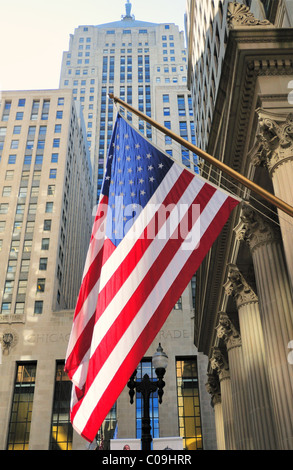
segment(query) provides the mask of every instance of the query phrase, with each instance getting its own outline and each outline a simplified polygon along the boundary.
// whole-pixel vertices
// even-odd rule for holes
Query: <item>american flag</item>
[[[149,142],[118,114],[113,133],[107,161],[103,185],[94,224],[67,352],[65,369],[73,383],[71,407],[71,421],[76,431],[90,442],[94,439],[103,421],[162,326],[223,227],[239,200],[207,182],[170,158]]]

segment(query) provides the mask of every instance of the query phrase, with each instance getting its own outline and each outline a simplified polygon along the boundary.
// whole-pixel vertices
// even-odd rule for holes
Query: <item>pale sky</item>
[[[96,25],[119,20],[124,13],[126,0],[0,0],[0,90],[15,90],[54,89],[59,87],[59,80],[63,50],[68,50],[70,34],[74,34],[74,29],[80,25]],[[170,22],[178,25],[184,31],[184,17],[186,0],[131,0],[132,6],[132,12],[137,20],[159,23]]]

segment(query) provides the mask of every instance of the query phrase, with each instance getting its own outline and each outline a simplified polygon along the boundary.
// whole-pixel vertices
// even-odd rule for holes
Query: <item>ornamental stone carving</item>
[[[245,241],[249,246],[252,251],[261,245],[274,242],[279,240],[280,236],[278,231],[276,227],[275,227],[263,217],[251,208],[248,206],[243,206],[242,213],[240,217],[240,221],[234,230],[236,234],[236,239],[240,241]]]
[[[228,6],[228,15],[227,17],[228,21],[228,25],[230,29],[238,28],[239,27],[256,26],[275,27],[267,20],[258,20],[253,14],[248,7],[244,5],[237,2],[231,2]]]
[[[8,355],[10,351],[10,349],[14,347],[17,343],[18,342],[18,338],[17,334],[14,331],[10,330],[6,330],[8,331],[0,332],[0,343],[2,348],[3,354],[4,355]]]
[[[230,374],[229,367],[228,363],[222,352],[220,348],[214,347],[212,353],[212,355],[210,361],[211,368],[217,372],[219,377],[220,381],[230,378]]]
[[[240,334],[234,326],[226,313],[222,312],[220,314],[218,326],[216,327],[217,333],[218,338],[223,339],[227,347],[228,351],[236,347],[240,347],[241,345],[241,339]]]
[[[218,376],[217,376],[213,374],[208,374],[208,381],[205,386],[206,388],[207,394],[208,392],[211,396],[213,405],[217,405],[216,404],[221,402],[221,394],[219,381]]]
[[[225,291],[228,296],[233,296],[236,302],[237,307],[239,308],[244,305],[250,303],[255,303],[259,301],[257,296],[251,287],[247,282],[241,273],[236,265],[230,265],[228,273],[228,279],[224,286]]]
[[[259,124],[259,128],[255,144],[249,153],[248,156],[253,166],[262,166],[267,167],[271,175],[279,165],[289,160],[293,160],[293,113],[287,114],[286,115],[273,113],[268,112],[259,108],[257,111]]]

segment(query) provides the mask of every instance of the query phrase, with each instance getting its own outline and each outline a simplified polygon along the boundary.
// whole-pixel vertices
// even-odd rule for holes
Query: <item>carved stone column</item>
[[[221,351],[219,348],[214,348],[212,356],[210,362],[212,369],[216,371],[219,377],[221,394],[224,428],[225,436],[226,450],[236,450],[235,436],[234,425],[233,406],[230,375],[229,368],[228,364]]]
[[[237,266],[231,265],[229,269],[228,279],[224,287],[227,294],[234,297],[238,310],[243,356],[246,372],[247,379],[248,395],[250,404],[247,410],[248,418],[252,425],[253,437],[254,446],[255,450],[269,450],[278,449],[278,444],[275,432],[275,423],[266,364],[264,342],[259,310],[258,297],[240,272]]]
[[[248,155],[251,161],[254,166],[263,166],[268,169],[273,185],[275,195],[292,206],[293,206],[293,187],[292,183],[293,179],[293,114],[278,114],[259,109],[257,111],[259,122],[259,133],[257,136],[255,145]],[[287,264],[291,282],[291,286],[293,286],[293,252],[292,248],[293,242],[293,222],[291,217],[283,212],[279,210],[280,224]]]
[[[208,381],[206,385],[206,390],[211,396],[212,404],[214,409],[215,415],[215,421],[217,444],[217,450],[226,450],[225,439],[224,425],[223,416],[222,402],[221,397],[220,386],[218,377],[213,374],[208,374]]]
[[[231,386],[233,401],[233,405],[235,425],[235,438],[237,450],[254,450],[253,439],[253,435],[251,422],[248,419],[249,400],[247,394],[247,389],[246,385],[247,379],[246,372],[243,359],[241,338],[239,333],[231,322],[227,314],[222,311],[219,318],[219,323],[217,327],[217,336],[223,340],[227,348],[231,380]]]
[[[246,241],[250,248],[253,260],[260,307],[260,317],[263,330],[266,355],[274,408],[276,413],[277,421],[280,437],[280,444],[282,449],[293,449],[293,368],[288,361],[288,345],[293,336],[293,303],[288,276],[279,234],[274,227],[261,216],[249,208],[244,208],[241,222],[236,229],[238,238]]]

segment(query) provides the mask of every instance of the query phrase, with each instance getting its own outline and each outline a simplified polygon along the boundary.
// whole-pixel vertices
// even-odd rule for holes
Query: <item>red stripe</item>
[[[186,287],[191,277],[197,270],[212,244],[220,233],[232,209],[237,206],[238,201],[228,198],[219,211],[214,220],[202,238],[200,245],[200,249],[193,251],[191,255],[173,283],[155,313],[119,369],[91,414],[90,418],[81,434],[84,438],[92,442],[104,419],[124,388],[131,375],[136,368],[139,361],[144,355],[153,341],[153,338],[157,335],[173,307],[174,302],[174,298],[179,298]]]
[[[182,236],[177,239],[170,239],[162,251],[153,265],[149,270],[144,279],[138,287],[131,298],[121,312],[116,320],[111,326],[91,358],[88,371],[85,394],[95,378],[95,377],[113,349],[130,324],[145,301],[164,272],[169,263],[180,247],[183,241]],[[210,186],[204,186],[199,193],[193,202],[193,204],[199,204],[202,212],[214,193],[216,188]],[[185,218],[188,218],[189,226],[197,221],[192,219],[192,204]],[[136,245],[137,249],[144,251],[144,240],[139,240]],[[168,310],[171,311],[174,305]]]

